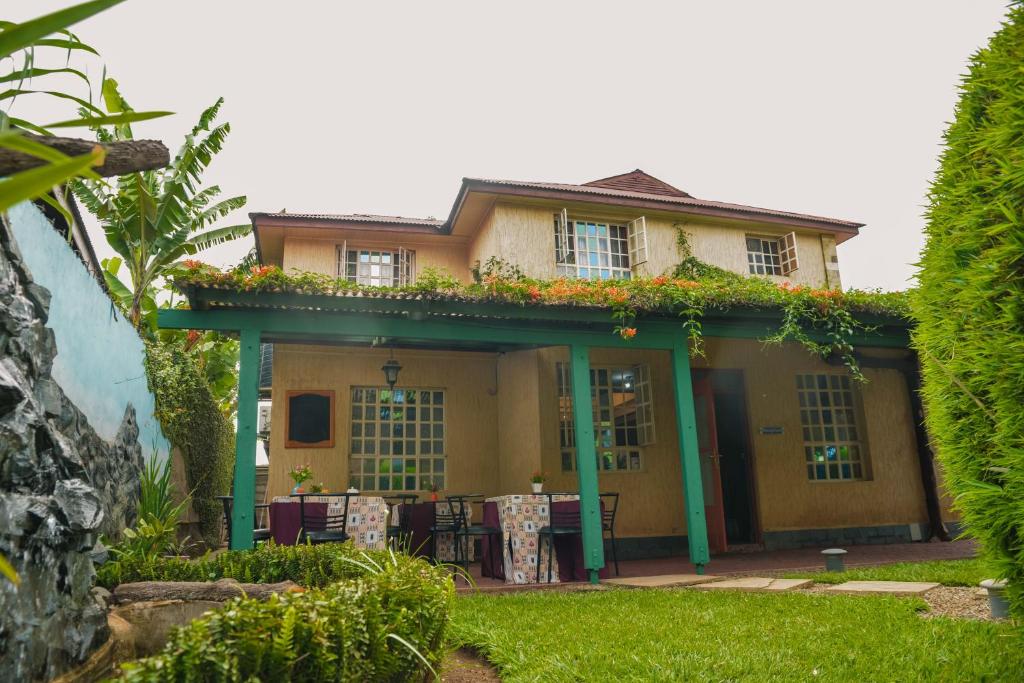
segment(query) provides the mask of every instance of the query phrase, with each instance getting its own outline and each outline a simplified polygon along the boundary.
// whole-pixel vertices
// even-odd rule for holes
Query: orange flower
[[[529,295],[534,302],[540,299],[542,294],[541,290],[535,285],[531,285],[528,289]]]
[[[625,327],[620,329],[620,335],[623,339],[628,340],[633,338],[636,336],[637,332],[636,328],[632,327]]]

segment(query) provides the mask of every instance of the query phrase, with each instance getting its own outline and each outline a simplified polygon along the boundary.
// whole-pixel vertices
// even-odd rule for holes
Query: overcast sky
[[[232,135],[204,179],[250,201],[232,222],[245,222],[247,211],[354,212],[446,217],[463,176],[576,183],[640,168],[698,197],[849,219],[867,223],[860,235],[838,248],[845,287],[906,288],[923,239],[922,205],[968,57],[996,30],[1005,12],[1005,0],[697,2],[361,2],[182,0],[162,3],[130,0],[73,29],[101,52],[107,68],[135,109],[170,109],[178,115],[136,126],[136,135],[163,139],[173,151],[203,108],[224,95],[223,119],[232,122]],[[5,1],[4,18],[22,20],[68,5],[68,0]],[[235,263],[248,249],[249,242],[219,247],[204,258],[220,265]],[[19,110],[41,122],[55,119],[26,101]],[[92,231],[101,256],[109,255],[100,231]],[[99,61],[88,66],[99,80]]]

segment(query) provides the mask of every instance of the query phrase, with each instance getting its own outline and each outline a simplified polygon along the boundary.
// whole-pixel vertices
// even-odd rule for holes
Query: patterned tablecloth
[[[385,549],[387,540],[386,528],[388,507],[383,498],[374,496],[352,496],[349,502],[347,518],[346,531],[357,547],[369,549]],[[298,499],[287,496],[280,496],[273,499],[270,510],[271,529],[276,544],[294,545],[301,529],[300,503]],[[305,499],[305,505],[327,505],[327,514],[337,514],[344,510],[344,498],[325,496],[310,496]]]
[[[546,542],[539,548],[538,530],[548,524],[550,519],[549,500],[548,495],[505,495],[486,499],[496,504],[503,537],[503,559],[505,584],[536,584],[537,562],[541,562],[541,583],[547,582],[548,547]],[[560,581],[559,574],[558,551],[552,559],[552,583]],[[578,501],[577,495],[554,495],[554,501]],[[582,551],[579,558],[582,562]]]

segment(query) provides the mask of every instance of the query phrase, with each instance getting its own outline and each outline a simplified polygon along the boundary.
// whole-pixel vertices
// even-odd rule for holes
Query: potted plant
[[[533,494],[541,494],[543,489],[543,484],[546,479],[545,474],[537,469],[532,474],[530,478]]]
[[[309,492],[316,494],[325,492],[325,487],[323,481],[318,484],[309,484]]]
[[[310,467],[307,465],[295,465],[289,471],[289,475],[295,484],[292,490],[292,494],[302,493],[303,491],[302,484],[312,478],[312,473]]]

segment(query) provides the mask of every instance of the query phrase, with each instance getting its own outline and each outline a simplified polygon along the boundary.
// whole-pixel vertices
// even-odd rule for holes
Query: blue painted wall
[[[110,441],[116,435],[129,402],[135,407],[140,433],[140,443],[146,458],[155,448],[164,458],[170,449],[156,418],[154,399],[148,388],[144,368],[144,346],[139,336],[126,318],[117,311],[106,294],[65,240],[32,203],[22,203],[9,210],[10,223],[23,259],[36,283],[48,289],[52,296],[47,326],[54,330],[58,352],[51,374],[71,401],[87,416],[91,425],[101,437]]]

